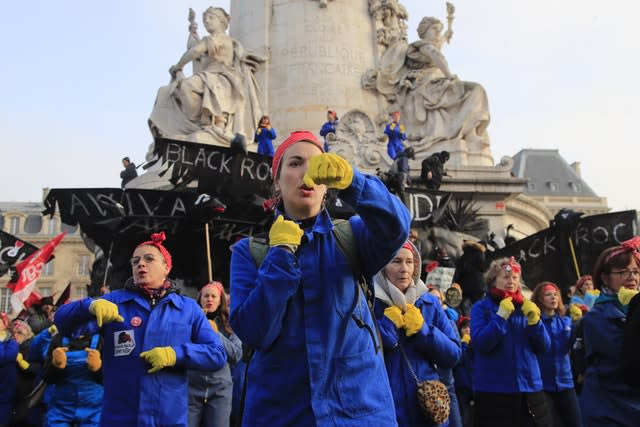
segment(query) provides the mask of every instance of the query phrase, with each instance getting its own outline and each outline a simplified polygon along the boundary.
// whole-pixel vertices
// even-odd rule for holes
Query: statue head
[[[223,23],[225,31],[228,28],[230,19],[230,15],[222,8],[218,7],[208,7],[203,13],[203,18],[207,15],[211,14],[219,18],[222,23]]]
[[[439,25],[439,30],[438,28],[437,34],[441,33],[442,26],[442,22],[438,19],[434,17],[424,17],[420,22],[417,29],[418,34],[421,39],[423,39],[427,36],[427,32],[435,25]]]

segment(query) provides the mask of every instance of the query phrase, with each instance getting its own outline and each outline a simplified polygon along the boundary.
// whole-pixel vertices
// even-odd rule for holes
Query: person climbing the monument
[[[97,299],[88,298],[63,305],[56,311],[55,323],[62,336],[68,336],[79,326],[95,320],[103,338],[103,356],[104,396],[101,421],[101,426],[133,427],[143,425],[187,425],[188,392],[186,371],[190,369],[214,371],[223,367],[226,362],[226,355],[223,345],[207,320],[202,309],[193,299],[180,295],[174,282],[168,278],[172,265],[172,257],[163,244],[165,232],[153,233],[150,240],[140,243],[133,252],[131,260],[132,277],[127,280],[123,289],[116,290]]]
[[[405,200],[405,189],[411,185],[411,182],[409,160],[415,160],[415,155],[413,147],[408,147],[398,154],[389,171],[392,187],[391,191],[395,193],[406,205],[408,200]]]
[[[404,145],[403,143],[407,138],[404,126],[400,122],[400,117],[401,115],[399,111],[391,112],[392,121],[386,125],[384,132],[388,137],[387,150],[389,156],[393,161],[404,149]]]
[[[439,190],[443,176],[448,176],[444,168],[444,164],[448,161],[450,156],[448,151],[441,151],[441,152],[432,154],[432,155],[424,159],[421,164],[421,177],[428,190]]]
[[[275,196],[267,206],[275,208],[274,219],[266,239],[246,238],[233,245],[231,261],[231,325],[244,344],[254,349],[248,368],[243,422],[244,426],[328,426],[338,425],[397,426],[392,396],[369,303],[369,287],[361,286],[355,276],[371,277],[391,260],[408,236],[410,217],[408,210],[377,178],[363,174],[338,155],[324,152],[322,145],[310,131],[297,131],[292,133],[276,150],[272,165]],[[353,207],[358,214],[343,222],[333,221],[323,203],[329,187],[338,190],[339,197]]]
[[[254,140],[258,145],[258,154],[261,154],[273,157],[274,153],[273,142],[272,142],[276,137],[276,131],[271,125],[270,119],[268,115],[263,115],[260,119],[254,136]]]
[[[335,136],[336,131],[339,121],[337,114],[335,110],[327,110],[327,120],[322,126],[319,133],[324,139],[324,151],[329,152],[328,136],[331,132]]]
[[[136,167],[134,163],[130,161],[129,157],[124,157],[122,160],[122,164],[125,169],[120,172],[121,184],[121,188],[125,188],[126,184],[138,176],[136,169]]]

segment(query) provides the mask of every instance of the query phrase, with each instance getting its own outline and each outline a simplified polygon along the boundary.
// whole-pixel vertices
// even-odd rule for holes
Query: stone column
[[[263,92],[265,107],[279,135],[277,143],[281,142],[293,129],[308,129],[317,134],[321,126],[326,120],[326,109],[335,109],[340,117],[350,110],[357,110],[365,114],[374,121],[384,112],[376,94],[362,88],[361,79],[364,72],[377,66],[377,47],[373,20],[369,12],[367,0],[336,0],[325,3],[315,0],[234,0],[231,4],[231,16],[230,35],[241,42],[248,51],[265,58],[266,62],[258,75],[258,82]]]

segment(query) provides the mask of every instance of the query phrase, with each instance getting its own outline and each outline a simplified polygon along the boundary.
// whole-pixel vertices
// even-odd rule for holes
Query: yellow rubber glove
[[[30,365],[24,358],[22,354],[22,353],[19,352],[16,357],[16,361],[21,370],[26,370],[28,369]]]
[[[384,316],[390,319],[393,323],[398,329],[405,327],[405,319],[399,307],[395,306],[389,306],[384,311]]]
[[[325,184],[327,187],[341,190],[347,188],[351,185],[353,178],[353,168],[345,159],[334,153],[324,153],[311,157],[308,168],[302,180],[306,186],[311,187],[317,184]]]
[[[576,321],[580,319],[583,316],[582,311],[576,304],[571,304],[569,307],[569,313],[572,320],[572,321]]]
[[[58,347],[52,351],[52,363],[55,368],[60,369],[65,369],[67,362],[67,358],[66,351],[69,349],[66,347]]]
[[[630,300],[636,295],[638,294],[638,291],[625,288],[626,287],[621,287],[617,294],[618,299],[621,304],[625,306],[629,304]]]
[[[172,347],[169,346],[165,347],[156,347],[148,351],[142,352],[139,356],[153,367],[146,372],[150,373],[154,373],[166,367],[171,367],[175,365],[176,361],[176,352]]]
[[[102,364],[101,355],[98,350],[89,348],[84,348],[87,353],[87,357],[86,361],[88,366],[88,369],[92,372],[97,372],[101,368]]]
[[[462,334],[461,341],[462,343],[469,344],[471,340],[471,338],[470,334],[464,334],[463,336]]]
[[[293,221],[285,220],[281,214],[272,225],[269,232],[269,242],[270,246],[287,246],[295,252],[300,243],[304,233],[298,224]]]
[[[407,304],[407,309],[404,314],[406,335],[411,336],[419,332],[424,324],[424,319],[419,309],[412,304]]]
[[[515,307],[512,301],[512,297],[507,297],[500,301],[499,308],[497,312],[497,315],[507,320],[515,310]]]
[[[52,336],[58,333],[58,330],[55,324],[52,324],[48,329],[48,331]]]
[[[597,289],[594,289],[586,291],[586,294],[594,295],[595,296],[599,296],[600,294],[600,290]]]
[[[212,328],[215,332],[219,332],[219,329],[216,322],[215,321],[210,319],[209,322]]]
[[[89,309],[90,313],[94,314],[96,318],[98,327],[102,327],[103,323],[108,323],[116,321],[120,322],[124,321],[123,317],[119,315],[118,309],[117,305],[111,302],[104,299],[96,299],[90,304]]]
[[[522,310],[523,314],[527,317],[528,321],[528,325],[532,326],[536,324],[540,321],[540,316],[541,312],[539,307],[531,301],[527,299],[525,299],[522,305]]]

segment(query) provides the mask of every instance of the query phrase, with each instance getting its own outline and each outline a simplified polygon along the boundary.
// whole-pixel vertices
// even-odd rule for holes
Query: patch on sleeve
[[[123,330],[114,332],[114,357],[125,356],[131,354],[135,347],[135,337],[133,329],[129,330]]]

